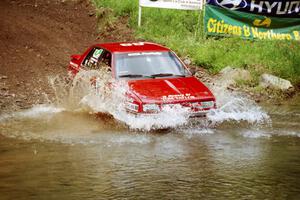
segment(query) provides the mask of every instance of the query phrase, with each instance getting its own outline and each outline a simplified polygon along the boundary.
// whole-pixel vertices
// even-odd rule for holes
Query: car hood
[[[184,77],[180,78],[171,78],[163,79],[159,78],[155,79],[133,80],[127,81],[131,92],[137,96],[142,102],[148,103],[153,102],[151,103],[172,102],[180,102],[202,100],[214,100],[214,96],[206,86],[194,77]]]

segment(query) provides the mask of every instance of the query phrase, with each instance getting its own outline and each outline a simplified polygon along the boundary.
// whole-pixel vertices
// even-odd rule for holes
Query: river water
[[[93,114],[88,106],[96,106],[90,102],[80,101],[86,104],[79,109],[67,107],[66,102],[58,104],[52,103],[34,106],[31,109],[0,115],[0,199],[190,199],[300,199],[300,96],[284,105],[276,106],[257,105],[249,100],[232,95],[217,94],[219,108],[208,115],[208,119],[185,119],[180,112],[166,113],[157,119],[141,118],[129,118],[125,120],[124,116],[116,116],[114,112],[108,114]]]

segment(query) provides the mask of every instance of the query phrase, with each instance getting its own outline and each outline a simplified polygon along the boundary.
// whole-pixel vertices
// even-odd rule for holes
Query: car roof
[[[171,50],[158,44],[147,42],[117,42],[115,43],[107,43],[97,44],[96,46],[103,48],[113,53],[130,52],[135,52],[154,51],[169,51]]]

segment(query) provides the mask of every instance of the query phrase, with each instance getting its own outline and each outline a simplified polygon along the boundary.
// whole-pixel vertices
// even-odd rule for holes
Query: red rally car
[[[129,90],[127,94],[126,110],[131,113],[138,114],[142,114],[159,113],[166,106],[171,106],[178,105],[189,108],[191,116],[205,116],[210,109],[216,108],[215,98],[211,91],[201,82],[193,76],[182,61],[178,58],[174,52],[167,48],[157,44],[146,42],[137,42],[135,43],[109,43],[97,44],[90,47],[81,55],[72,55],[68,69],[74,77],[80,70],[98,69],[105,66],[109,68],[114,79],[117,80],[124,80],[128,85]]]

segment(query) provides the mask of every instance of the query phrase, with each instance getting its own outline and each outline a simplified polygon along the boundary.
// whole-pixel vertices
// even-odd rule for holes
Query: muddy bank
[[[92,44],[107,41],[123,41],[134,40],[132,31],[128,26],[128,18],[125,17],[113,24],[105,22],[101,29],[101,16],[105,17],[107,11],[96,10],[89,0],[53,0],[43,1],[21,0],[9,1],[11,0],[4,0],[0,2],[0,97],[0,112],[30,107],[34,104],[44,103],[47,99],[52,97],[53,92],[49,85],[47,77],[52,76],[66,74],[66,69],[71,54],[81,53]]]
[[[86,1],[57,1],[59,0],[43,1],[17,0],[16,1],[4,0],[0,2],[0,24],[1,28],[0,35],[0,102],[1,112],[10,109],[15,109],[27,107],[33,104],[40,103],[45,101],[45,95],[51,95],[47,77],[53,75],[62,74],[66,72],[66,67],[69,60],[69,56],[73,53],[81,52],[91,44],[99,41],[96,34],[96,16],[89,14],[92,5]]]

